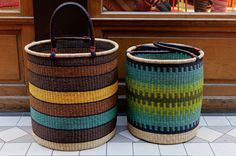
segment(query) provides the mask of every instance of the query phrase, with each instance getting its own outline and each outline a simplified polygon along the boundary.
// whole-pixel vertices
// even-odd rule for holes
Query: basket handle
[[[178,52],[187,54],[191,56],[192,58],[196,58],[194,57],[198,58],[198,55],[200,55],[199,51],[201,50],[198,49],[190,46],[177,44],[172,43],[158,42],[154,42],[153,44],[157,47],[159,47],[163,49],[169,50],[173,50]]]
[[[83,13],[87,18],[89,30],[90,38],[90,47],[89,51],[90,51],[92,57],[95,57],[96,55],[95,39],[94,34],[93,24],[91,20],[90,16],[84,7],[77,3],[73,2],[65,2],[57,7],[54,11],[51,17],[50,24],[50,29],[51,47],[51,58],[55,58],[57,50],[56,46],[56,42],[57,38],[55,36],[55,18],[60,11],[65,8],[70,6],[74,6],[76,7],[83,12]],[[81,37],[80,39],[88,40],[89,37]]]

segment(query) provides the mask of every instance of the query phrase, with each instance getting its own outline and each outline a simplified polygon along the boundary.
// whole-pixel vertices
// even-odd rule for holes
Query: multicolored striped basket
[[[146,141],[161,144],[174,144],[188,141],[196,135],[198,127],[200,116],[203,94],[203,62],[202,62],[204,54],[202,50],[185,45],[179,44],[158,42],[153,44],[147,44],[130,47],[127,51],[127,75],[126,79],[127,87],[128,117],[128,130],[135,136]]]
[[[59,6],[55,11],[51,19],[51,40],[40,41],[31,43],[24,48],[27,53],[27,63],[29,79],[29,86],[33,135],[35,140],[42,145],[53,149],[62,150],[79,150],[93,148],[105,143],[113,137],[115,133],[117,107],[116,107],[118,83],[117,80],[117,54],[118,44],[110,40],[94,38],[93,26],[89,16],[85,9],[79,4],[71,2],[67,2]],[[90,33],[90,37],[69,37],[55,38],[54,29],[54,20],[59,11],[69,6],[76,7],[81,10],[88,19]]]

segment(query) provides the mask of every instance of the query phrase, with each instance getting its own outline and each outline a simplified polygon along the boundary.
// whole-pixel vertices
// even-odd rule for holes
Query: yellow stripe
[[[107,98],[113,95],[117,92],[118,88],[118,82],[117,82],[112,85],[98,90],[83,92],[54,92],[45,90],[38,88],[29,82],[29,90],[32,95],[39,100],[51,103],[64,104],[72,104],[81,103],[94,102],[102,100]]]

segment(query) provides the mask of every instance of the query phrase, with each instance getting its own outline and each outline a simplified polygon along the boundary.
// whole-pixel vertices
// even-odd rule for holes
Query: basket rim
[[[48,58],[52,55],[49,53],[43,53],[35,51],[30,50],[31,47],[42,44],[46,43],[50,43],[52,41],[49,39],[45,40],[36,41],[32,42],[25,46],[24,50],[29,54],[34,56],[41,57],[48,57]],[[108,39],[96,38],[95,37],[95,41],[100,41],[107,42],[115,46],[113,48],[109,50],[102,51],[96,52],[96,56],[102,56],[107,55],[113,53],[118,50],[119,46],[116,42]],[[85,53],[60,53],[56,54],[55,58],[67,58],[84,57],[91,57],[91,53],[89,52]]]
[[[166,60],[150,59],[142,58],[135,56],[130,53],[128,53],[130,51],[132,51],[137,48],[137,46],[133,46],[127,49],[127,50],[127,57],[132,60],[138,62],[152,64],[185,64],[194,62],[198,61],[197,60],[196,56],[195,58],[186,59],[174,60]],[[203,50],[199,49],[200,51],[199,50],[200,56],[199,54],[198,59],[202,59],[204,57],[204,53]],[[149,44],[143,44],[140,46],[144,45],[148,45],[146,46],[154,45],[151,43],[147,43]],[[173,44],[179,45],[183,45],[185,44],[170,43]]]

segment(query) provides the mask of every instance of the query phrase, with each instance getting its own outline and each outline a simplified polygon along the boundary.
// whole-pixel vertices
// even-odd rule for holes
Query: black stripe
[[[101,138],[107,135],[112,132],[115,128],[116,124],[116,117],[110,121],[109,122],[99,126],[88,129],[80,130],[58,130],[43,126],[44,125],[39,124],[32,119],[32,128],[34,133],[39,137],[45,140],[58,143],[81,143],[96,140]]]
[[[134,127],[143,131],[150,132],[150,133],[163,134],[176,134],[188,132],[194,129],[198,126],[199,122],[199,120],[196,121],[189,125],[178,127],[173,127],[175,128],[170,127],[166,127],[162,128],[159,126],[158,127],[153,125],[145,125],[145,124],[134,121],[132,121],[132,120],[128,118],[128,120],[129,124],[130,124]]]
[[[92,66],[105,64],[115,60],[118,56],[117,53],[113,53],[108,55],[102,56],[98,56],[94,58],[89,57],[77,58],[58,58],[54,60],[53,60],[49,58],[39,57],[28,54],[27,55],[27,59],[31,62],[38,65],[48,66],[55,67],[79,67]]]
[[[127,57],[127,65],[131,67],[136,68],[140,70],[149,71],[158,71],[159,68],[160,70],[160,72],[171,72],[169,71],[176,72],[181,72],[182,70],[186,72],[186,71],[190,71],[198,69],[202,67],[203,65],[202,59],[198,59],[197,61],[191,63],[181,64],[153,64],[142,62],[138,62],[131,59]]]
[[[171,107],[176,107],[176,103],[177,103],[177,107],[184,106],[186,105],[186,102],[190,102],[191,101],[194,103],[195,100],[201,98],[203,95],[203,91],[201,90],[196,90],[195,92],[191,92],[185,93],[185,96],[181,93],[179,98],[176,93],[175,98],[172,98],[172,96],[169,96],[169,98],[165,97],[167,96],[165,95],[164,94],[162,99],[159,93],[158,95],[157,93],[156,98],[152,93],[150,97],[147,95],[144,96],[142,92],[143,91],[136,92],[138,91],[132,91],[127,90],[127,97],[128,99],[137,100],[137,103],[144,105],[148,104],[149,105],[154,105],[156,108],[158,104],[158,102],[160,107],[163,107],[163,103],[166,103],[167,105],[171,105]],[[189,93],[191,94],[189,97]],[[170,95],[172,95],[171,93]]]
[[[27,72],[29,73],[29,81],[35,86],[42,89],[51,91],[64,92],[83,92],[101,89],[110,86],[116,82],[117,81],[118,73],[118,69],[116,68],[110,72],[100,75],[93,76],[77,77],[67,78],[69,77],[52,77],[41,75],[38,74],[31,71]]]

